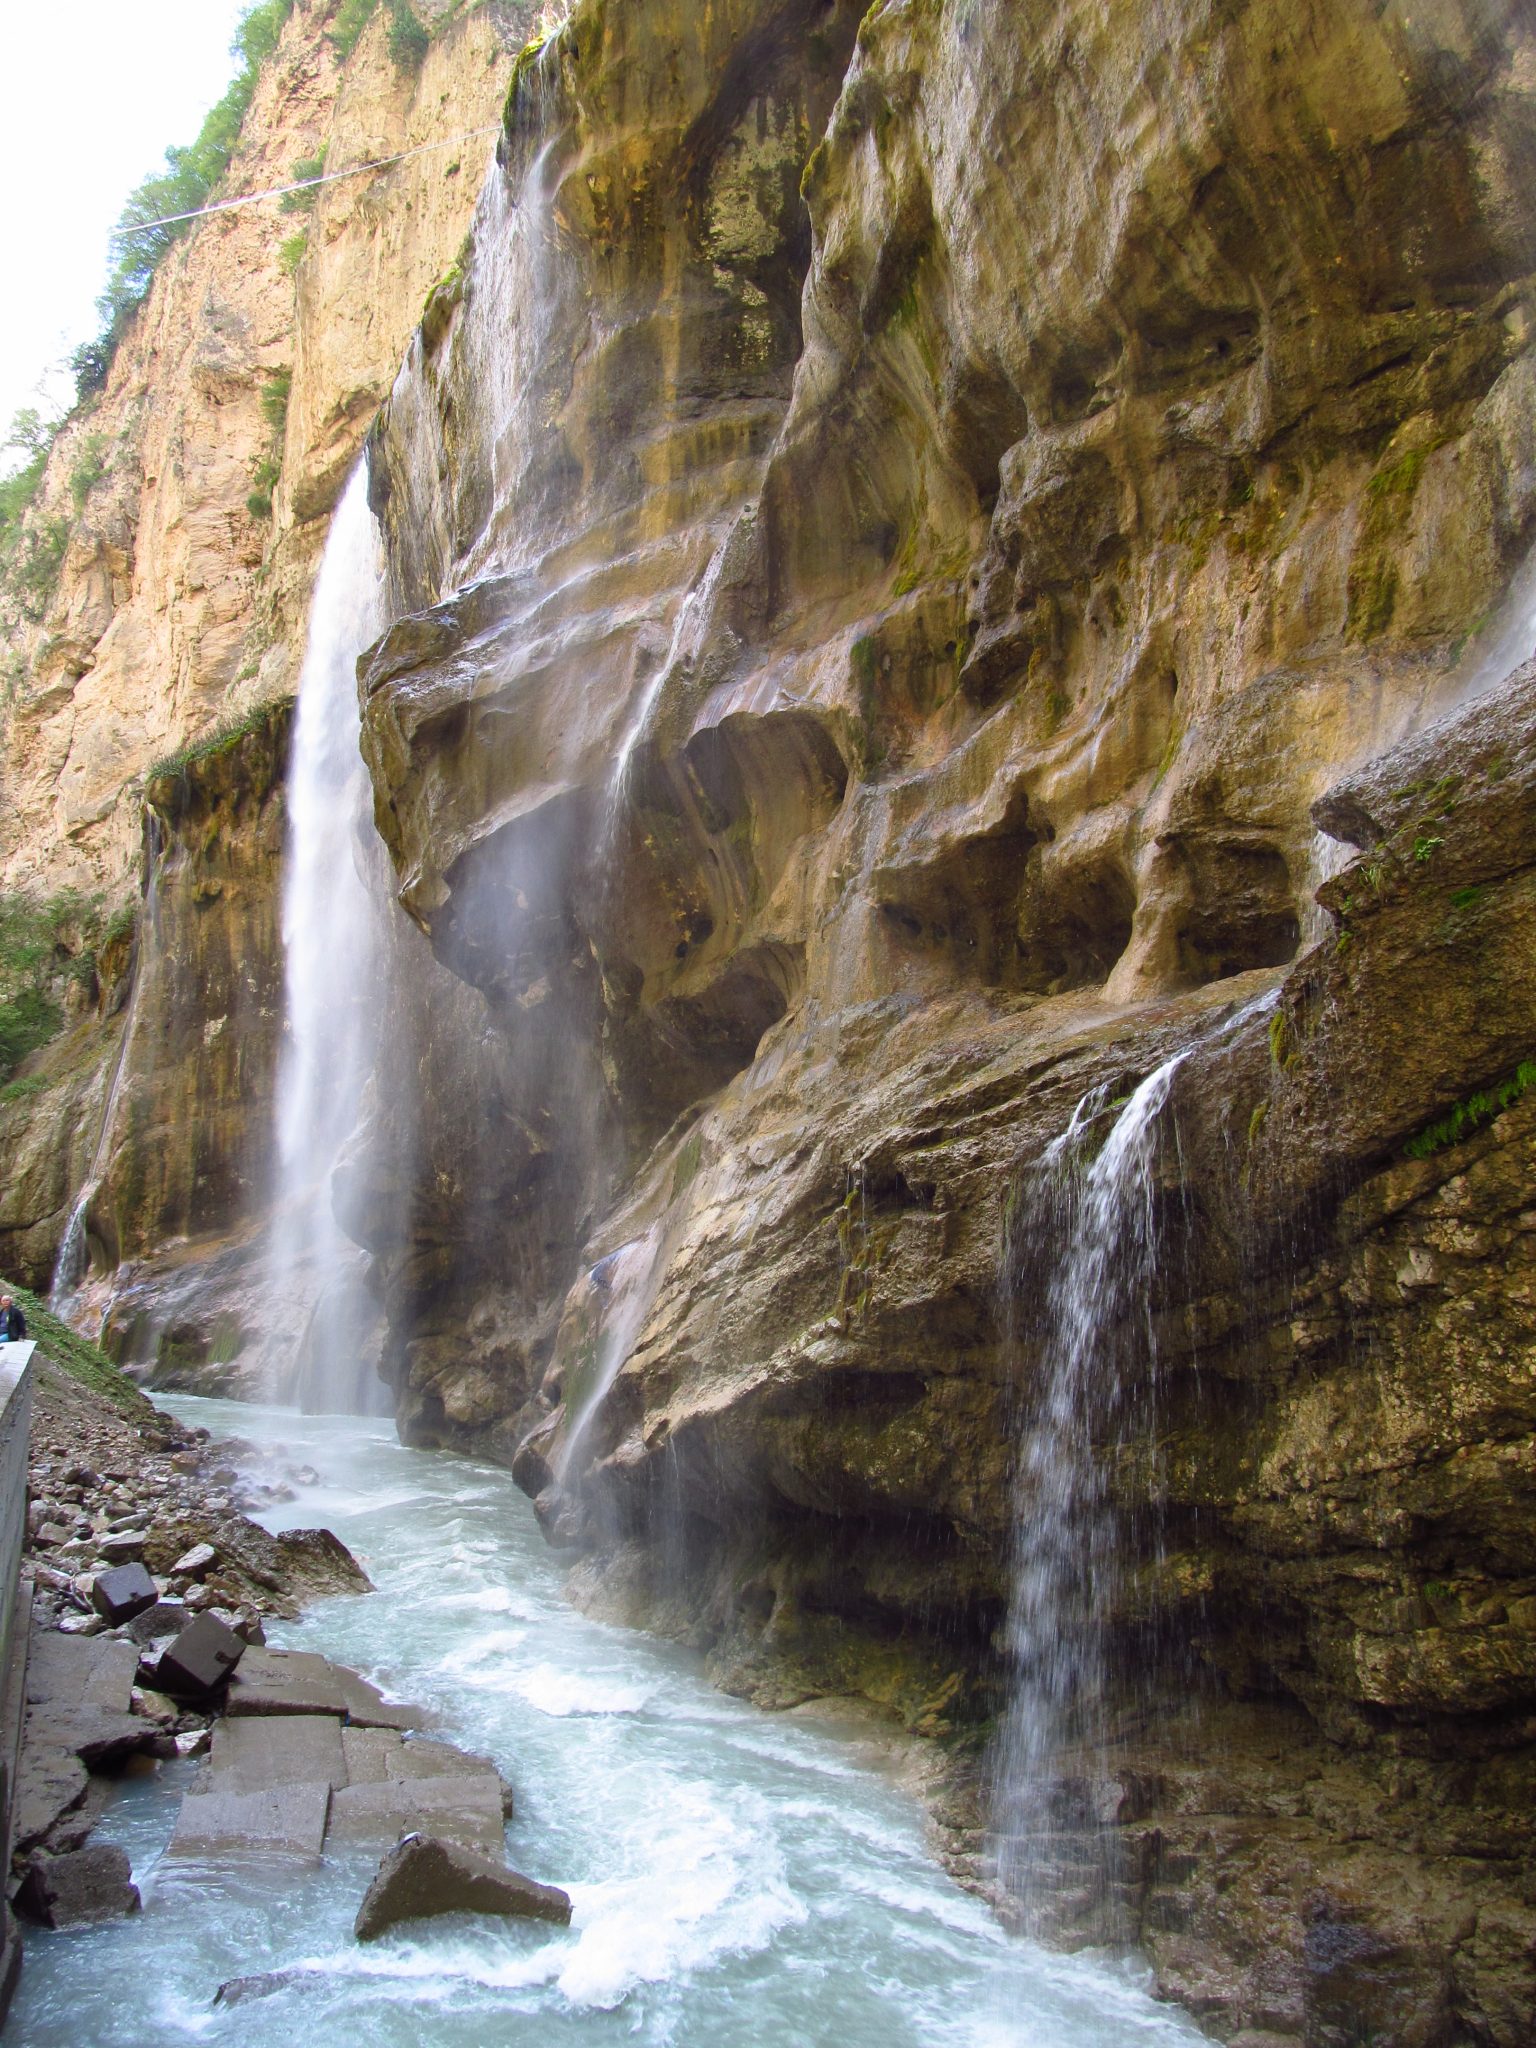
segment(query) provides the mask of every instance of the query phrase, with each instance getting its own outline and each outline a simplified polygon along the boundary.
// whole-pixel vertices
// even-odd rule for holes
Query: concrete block
[[[393,1780],[347,1786],[333,1795],[328,1841],[343,1843],[392,1842],[413,1831],[439,1837],[494,1855],[501,1853],[505,1831],[498,1783],[494,1777]]]
[[[213,1791],[185,1796],[167,1854],[172,1857],[205,1860],[243,1854],[264,1854],[316,1860],[321,1856],[331,1792],[328,1783],[277,1786],[254,1792]]]
[[[349,1782],[348,1767],[343,1753],[341,1723],[335,1716],[307,1715],[224,1717],[214,1727],[212,1738],[212,1775],[214,1790],[257,1791],[269,1786],[322,1782],[337,1790]]]
[[[115,1565],[95,1577],[90,1596],[93,1608],[110,1625],[115,1626],[128,1621],[156,1604],[158,1595],[153,1579],[141,1561]]]

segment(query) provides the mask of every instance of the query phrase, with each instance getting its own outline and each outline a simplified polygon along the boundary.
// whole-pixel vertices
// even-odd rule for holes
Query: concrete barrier
[[[25,1540],[28,1502],[28,1463],[34,1342],[0,1344],[0,1675],[0,1841],[4,1854],[4,1877],[9,1880],[13,1798],[25,1695],[25,1669],[30,1601],[20,1587],[20,1567]],[[0,2024],[4,2019],[20,1968],[21,1942],[8,1902],[0,1901]]]

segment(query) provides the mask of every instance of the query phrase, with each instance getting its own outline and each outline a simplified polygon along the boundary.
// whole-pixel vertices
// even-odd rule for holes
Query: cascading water
[[[568,1373],[564,1393],[566,1413],[560,1448],[554,1466],[555,1476],[563,1485],[580,1472],[580,1455],[589,1428],[633,1348],[654,1299],[663,1250],[660,1228],[654,1224],[650,1230],[601,1259],[587,1276],[592,1329],[584,1366]]]
[[[363,1089],[372,1069],[386,1002],[382,987],[384,891],[371,814],[371,792],[359,748],[356,660],[385,624],[382,539],[368,506],[366,464],[355,469],[334,514],[315,590],[296,712],[288,790],[289,825],[283,897],[287,1031],[277,1088],[279,1182],[273,1228],[273,1283],[282,1307],[310,1304],[293,1392],[310,1408],[381,1411],[384,1391],[365,1359],[362,1258],[332,1214],[331,1177],[342,1149],[355,1127]]]
[[[563,1572],[508,1474],[469,1459],[405,1448],[384,1425],[194,1400],[174,1404],[183,1419],[238,1432],[254,1479],[282,1479],[299,1458],[322,1476],[262,1519],[275,1528],[324,1521],[366,1560],[377,1591],[319,1602],[301,1622],[271,1625],[283,1645],[334,1655],[434,1711],[447,1738],[492,1757],[516,1789],[506,1854],[514,1867],[568,1888],[576,1906],[570,1928],[467,1914],[413,1921],[366,1947],[353,1940],[352,1923],[379,1849],[340,1843],[318,1863],[181,1862],[163,1855],[180,1796],[200,1764],[176,1761],[114,1781],[101,1835],[129,1853],[144,1911],[97,1926],[27,1932],[27,1961],[7,2029],[31,2048],[287,2048],[297,2033],[313,2048],[474,2048],[535,2041],[552,2048],[1197,2048],[1199,2032],[1180,2012],[1154,2003],[1135,1967],[1043,1953],[1005,1937],[983,1904],[949,1880],[928,1855],[916,1803],[880,1771],[856,1732],[801,1716],[768,1716],[711,1688],[687,1650],[581,1616],[562,1594]],[[215,2004],[216,1987],[238,1976],[244,1994]]]
[[[1186,1049],[1152,1072],[1120,1107],[1101,1088],[1081,1100],[1068,1127],[1028,1174],[1009,1223],[1008,1298],[1012,1309],[1014,1356],[1031,1360],[1031,1378],[1020,1394],[1013,1587],[1006,1641],[1015,1673],[1013,1693],[1003,1726],[996,1812],[1000,1877],[1026,1925],[1042,1933],[1063,1915],[1115,1937],[1112,1789],[1083,1789],[1083,1774],[1068,1771],[1062,1753],[1079,1744],[1085,1753],[1102,1747],[1110,1674],[1109,1628],[1123,1591],[1126,1560],[1146,1548],[1110,1500],[1113,1452],[1149,1440],[1156,1401],[1156,1343],[1150,1302],[1159,1249],[1157,1170],[1160,1119]],[[1088,1787],[1103,1765],[1086,1762]]]

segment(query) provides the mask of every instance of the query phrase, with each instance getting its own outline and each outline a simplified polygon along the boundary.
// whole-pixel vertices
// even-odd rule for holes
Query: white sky
[[[246,0],[5,0],[0,13],[0,272],[6,282],[0,309],[0,434],[20,407],[48,403],[62,411],[73,399],[73,380],[56,365],[99,328],[94,302],[106,279],[108,236],[130,190],[161,165],[167,145],[187,145],[235,73],[229,45]]]

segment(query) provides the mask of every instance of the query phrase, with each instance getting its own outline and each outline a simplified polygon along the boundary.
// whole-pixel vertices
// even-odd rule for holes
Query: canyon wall
[[[1210,4],[1128,8],[735,5],[699,23],[665,7],[584,7],[517,79],[500,164],[462,273],[419,332],[372,441],[372,500],[389,536],[399,619],[362,668],[366,752],[403,906],[485,1007],[472,1037],[423,1068],[431,1241],[370,1236],[369,1185],[394,1158],[383,1125],[352,1160],[353,1224],[377,1255],[392,1323],[384,1354],[409,1437],[509,1456],[593,1608],[694,1641],[721,1681],[770,1703],[851,1691],[964,1744],[1004,1695],[1014,1436],[1049,1247],[1029,1244],[1024,1184],[1085,1095],[1113,1101],[1180,1050],[1166,1143],[1156,1440],[1102,1448],[1126,1542],[1145,1551],[1108,1626],[1128,1685],[1113,1742],[1066,1760],[1047,1842],[1064,1935],[1130,1931],[1217,2032],[1246,2040],[1519,2041],[1533,2024],[1530,1874],[1519,1826],[1536,1667],[1523,1503],[1530,1449],[1530,678],[1485,697],[1531,645],[1526,567],[1535,535],[1536,44],[1518,7]],[[1400,764],[1387,807],[1346,803],[1341,779],[1469,700],[1491,709]],[[1107,1817],[1124,1837],[1116,1886],[1095,1884],[1089,1839]],[[976,1807],[955,1790],[956,1858],[984,1867]]]
[[[435,29],[419,71],[392,63],[382,9],[343,61],[333,44],[335,0],[300,0],[260,80],[221,194],[263,192],[323,155],[328,173],[407,155],[326,186],[295,210],[270,202],[213,216],[171,249],[119,347],[106,385],[59,432],[34,516],[69,523],[57,582],[37,617],[7,598],[6,654],[16,679],[9,707],[0,860],[5,888],[41,896],[71,888],[137,919],[136,956],[155,1017],[140,1030],[112,1098],[128,990],[105,955],[69,1030],[28,1065],[26,1093],[0,1103],[0,1138],[19,1165],[0,1204],[0,1255],[7,1271],[46,1288],[77,1190],[105,1168],[86,1218],[96,1282],[84,1307],[95,1321],[115,1297],[112,1335],[141,1363],[200,1365],[213,1347],[254,1380],[265,1370],[253,1332],[274,1319],[249,1259],[231,1268],[230,1231],[254,1254],[269,1168],[275,1064],[282,1031],[282,967],[278,935],[283,763],[312,587],[329,514],[429,294],[456,260],[492,150],[513,59],[529,31],[532,9],[509,0],[464,9],[422,8]],[[276,1304],[277,1348],[295,1336],[302,1305]],[[192,1284],[199,1257],[214,1262],[205,1288]]]
[[[364,747],[398,895],[386,1054],[334,1185],[338,1215],[371,1255],[402,1434],[510,1461],[591,1608],[693,1642],[720,1682],[769,1704],[857,1694],[946,1744],[940,1811],[956,1868],[989,1883],[989,1732],[1003,1703],[1019,1421],[1042,1371],[1051,1259],[1033,1192],[1078,1103],[1114,1106],[1176,1054],[1158,1157],[1147,1430],[1098,1446],[1125,1567],[1103,1617],[1115,1681],[1103,1730],[1063,1754],[1042,1838],[1063,1939],[1132,1935],[1173,1994],[1244,2048],[1361,2040],[1515,2048],[1536,2030],[1536,1924],[1526,1823],[1536,1700],[1531,1113],[1536,624],[1536,32],[1517,0],[1170,0],[1166,6],[731,0],[700,16],[660,0],[590,1],[518,64],[472,234],[459,251],[483,157],[425,155],[320,202],[292,288],[250,214],[199,231],[168,264],[105,394],[146,452],[91,492],[16,722],[9,876],[122,889],[149,831],[151,888],[134,939],[100,961],[99,1005],[38,1061],[49,1090],[0,1109],[20,1174],[0,1218],[9,1260],[44,1265],[86,1178],[100,1310],[123,1351],[212,1385],[250,1365],[251,1256],[277,1036],[274,887],[285,713],[323,519],[365,434],[397,620],[361,665]],[[494,121],[508,86],[506,10],[447,22],[416,85],[393,74],[378,24],[341,71],[301,7],[252,109],[249,175],[279,175],[331,133],[329,162]],[[273,372],[293,368],[270,531],[244,509]],[[152,776],[151,756],[250,706],[251,730]],[[128,1035],[105,1156],[94,1141]]]

